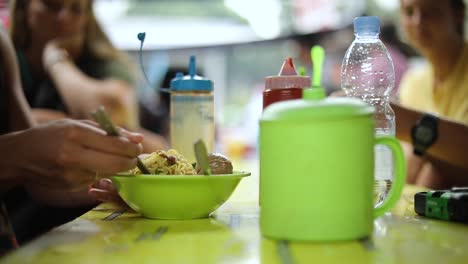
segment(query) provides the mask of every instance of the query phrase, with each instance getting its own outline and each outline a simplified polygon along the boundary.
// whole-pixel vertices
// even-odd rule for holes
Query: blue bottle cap
[[[173,91],[213,91],[213,82],[200,76],[196,75],[196,59],[194,55],[190,56],[189,69],[189,75],[184,75],[180,72],[176,74],[175,78],[172,79],[170,85],[170,90]]]
[[[363,16],[361,17],[356,17],[353,22],[354,26],[354,33],[357,34],[379,34],[380,32],[380,21],[378,17],[374,16]]]

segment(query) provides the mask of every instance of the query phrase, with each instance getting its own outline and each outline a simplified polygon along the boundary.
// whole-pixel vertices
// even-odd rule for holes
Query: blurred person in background
[[[101,175],[112,175],[136,166],[136,158],[141,152],[142,148],[140,144],[143,139],[141,134],[131,133],[122,129],[123,137],[110,137],[93,122],[64,119],[36,125],[23,93],[14,49],[7,32],[0,26],[0,171],[0,241],[0,253],[15,246],[6,244],[5,237],[11,238],[16,236],[20,243],[25,242],[53,227],[71,220],[92,208],[100,201],[119,201],[118,196],[109,179],[97,179],[97,172]]]
[[[400,84],[402,77],[409,68],[408,61],[408,57],[416,55],[414,51],[407,45],[401,41],[397,33],[396,25],[394,23],[387,21],[389,22],[384,22],[381,28],[380,38],[386,47],[392,59],[394,65],[395,75],[395,79],[394,88],[391,92],[391,97],[397,97]]]
[[[397,137],[406,142],[412,142],[412,145],[404,144],[407,155],[408,167],[408,182],[432,188],[445,188],[453,186],[468,186],[468,82],[468,45],[464,38],[464,28],[466,4],[461,0],[400,0],[400,18],[402,27],[409,43],[427,59],[428,65],[422,69],[410,70],[403,78],[400,85],[399,102],[393,102],[392,107],[396,112]]]
[[[20,67],[21,77],[26,97],[33,110],[34,119],[40,123],[67,117],[79,119],[86,119],[90,117],[89,113],[102,105],[106,107],[112,120],[118,125],[133,130],[139,130],[145,134],[145,140],[144,144],[145,152],[151,152],[157,149],[163,149],[167,147],[166,141],[160,136],[141,129],[139,125],[135,84],[134,68],[128,57],[113,46],[100,27],[93,13],[93,0],[23,0],[21,1],[11,1],[11,35],[17,54]]]

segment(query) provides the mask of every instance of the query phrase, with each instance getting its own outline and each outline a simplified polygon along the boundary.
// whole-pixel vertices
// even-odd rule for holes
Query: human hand
[[[110,137],[93,122],[89,121],[78,121],[65,119],[38,126],[20,133],[17,150],[21,158],[16,165],[22,168],[24,177],[23,182],[28,185],[42,185],[71,190],[83,189],[96,181],[97,170],[103,177],[127,170],[136,166],[136,157],[142,152],[141,142],[144,138],[139,134],[121,130],[123,136],[117,137]]]
[[[77,34],[70,37],[57,38],[48,42],[45,47],[43,53],[43,64],[46,70],[47,70],[57,62],[68,59],[77,59],[81,55],[84,42],[84,34]]]
[[[47,205],[57,207],[65,207],[65,208],[94,205],[100,202],[110,202],[122,207],[128,207],[119,195],[111,180],[106,178],[101,178],[96,181],[90,186],[75,190],[71,190],[61,187],[55,187],[36,184],[30,184],[25,186],[29,194],[36,200]]]
[[[125,203],[119,195],[115,187],[110,179],[104,178],[100,179],[92,185],[90,187],[88,191],[88,194],[97,201],[104,202],[112,202],[122,206],[127,207],[126,203]]]

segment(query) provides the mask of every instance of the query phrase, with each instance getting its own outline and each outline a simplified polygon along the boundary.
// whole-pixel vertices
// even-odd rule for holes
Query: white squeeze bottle
[[[365,16],[363,17],[358,17],[354,19],[354,28],[355,38],[346,52],[342,63],[341,86],[347,96],[359,98],[371,105],[375,107],[375,135],[395,136],[395,115],[389,104],[389,95],[394,86],[395,78],[393,62],[385,46],[379,38],[380,28],[380,22],[377,16]],[[393,176],[393,159],[390,149],[382,145],[377,145],[375,148],[375,193],[376,203],[383,201],[391,187]]]
[[[175,78],[171,80],[170,89],[170,137],[171,147],[186,157],[189,162],[196,162],[194,151],[194,143],[200,139],[204,141],[207,148],[208,154],[214,151],[214,136],[215,132],[214,127],[213,82],[200,76],[196,75],[196,65],[195,56],[191,56],[189,64],[189,75],[184,76],[182,73],[177,74]]]

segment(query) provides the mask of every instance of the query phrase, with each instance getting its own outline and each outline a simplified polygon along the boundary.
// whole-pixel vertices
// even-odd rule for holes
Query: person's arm
[[[9,116],[8,115],[9,123],[9,127],[11,131],[15,131],[32,127],[35,123],[33,119],[30,115],[30,109],[25,97],[24,96],[18,69],[17,61],[16,61],[14,49],[7,32],[0,26],[0,60],[3,78],[5,87],[1,88],[6,90],[8,106],[7,105]]]
[[[438,159],[446,163],[468,171],[468,156],[467,152],[468,148],[468,142],[467,138],[468,132],[468,127],[459,123],[439,117],[438,128],[438,137],[435,143],[428,149],[426,154],[433,159]],[[391,105],[395,112],[396,120],[396,134],[399,139],[411,143],[411,127],[424,115],[421,112],[407,108],[397,103],[393,103]]]
[[[105,106],[112,120],[118,125],[143,133],[146,139],[142,142],[145,152],[151,152],[161,149],[166,149],[168,144],[164,137],[139,127],[138,120],[137,100],[135,90],[127,81],[111,78],[100,80],[89,77],[78,68],[68,56],[65,47],[58,46],[61,42],[53,42],[48,44],[44,52],[44,65],[47,71],[56,85],[65,102],[70,111],[70,116],[74,118],[90,118],[89,113],[101,105]],[[57,116],[52,113],[43,113],[34,113],[36,118],[36,114],[43,120],[50,120]]]
[[[39,124],[41,124],[60,119],[69,118],[65,113],[60,111],[48,109],[40,108],[36,108],[32,109],[32,115],[35,121]]]
[[[17,133],[10,133],[5,135],[0,135],[0,149],[3,151],[0,151],[0,167],[1,171],[0,176],[0,192],[5,191],[9,189],[14,186],[23,184],[24,182],[22,177],[20,177],[22,171],[20,166],[14,165],[9,161],[12,159],[17,159],[16,163],[21,163],[21,155],[16,155],[15,151],[14,151],[16,147],[15,142],[15,138],[17,137]],[[12,150],[12,152],[9,151]]]
[[[100,178],[136,167],[136,158],[141,152],[142,135],[123,131],[124,136],[118,137],[110,137],[95,124],[89,121],[83,122],[66,119],[41,125],[22,131],[0,136],[0,148],[8,151],[0,151],[0,167],[2,171],[0,178],[2,186],[18,184],[25,186],[29,192],[36,200],[56,206],[71,206],[82,205],[94,201],[87,196],[87,187],[97,180],[97,171]]]
[[[143,147],[143,153],[151,153],[157,150],[163,150],[168,148],[168,144],[165,138],[158,134],[152,132],[143,128],[139,128],[134,131],[143,134],[144,139],[142,143]],[[41,109],[35,108],[37,109],[32,109],[32,114],[35,121],[41,124],[56,120],[67,118],[67,116],[62,112],[53,110],[45,109]]]
[[[95,203],[97,199],[92,199],[88,194],[88,186],[96,180],[96,170],[102,175],[111,174],[134,167],[136,163],[136,156],[141,153],[141,142],[144,138],[139,134],[132,133],[122,130],[124,137],[110,137],[94,123],[69,120],[64,120],[33,127],[34,123],[31,117],[30,109],[24,96],[19,77],[18,68],[13,47],[7,33],[0,26],[0,60],[2,72],[0,77],[4,78],[2,89],[7,92],[8,109],[12,126],[10,130],[22,130],[0,136],[0,190],[2,191],[16,185],[24,185],[37,200],[56,206],[76,206],[86,204]],[[115,190],[95,185],[94,190],[102,194],[112,195]]]
[[[89,114],[91,110],[96,109],[101,105],[105,106],[110,115],[112,120],[118,125],[128,127],[132,127],[137,114],[135,100],[135,95],[131,86],[124,81],[115,79],[110,79],[98,80],[85,75],[70,59],[64,59],[49,65],[47,70],[49,73],[70,112],[71,116],[75,118],[90,118]]]

